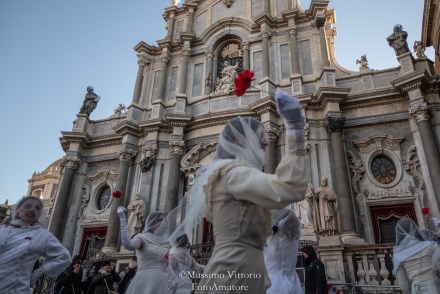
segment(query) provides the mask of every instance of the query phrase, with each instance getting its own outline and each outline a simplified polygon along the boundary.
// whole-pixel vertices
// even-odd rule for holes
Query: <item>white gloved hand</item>
[[[301,107],[300,103],[296,97],[291,96],[282,90],[278,88],[275,94],[276,104],[276,108],[279,115],[283,117],[286,128],[286,134],[295,134],[304,135],[305,120],[302,114]]]
[[[126,219],[126,208],[121,206],[120,206],[118,207],[117,208],[117,213],[120,219]]]

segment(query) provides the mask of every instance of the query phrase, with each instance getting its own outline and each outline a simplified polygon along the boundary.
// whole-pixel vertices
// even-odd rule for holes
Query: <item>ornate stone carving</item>
[[[181,161],[181,170],[186,176],[190,174],[195,172],[201,165],[200,161],[206,158],[210,158],[211,154],[215,153],[216,148],[218,141],[208,143],[204,144],[198,144],[194,147],[188,152],[184,155]]]
[[[169,63],[170,59],[168,56],[165,55],[161,57],[161,62],[167,64]]]
[[[223,48],[220,53],[220,56],[224,59],[240,57],[242,56],[242,50],[240,49],[240,45],[236,43],[231,43]]]
[[[138,152],[134,150],[129,148],[124,147],[119,153],[119,157],[120,161],[129,161],[134,157],[135,157],[137,153]]]
[[[60,164],[61,169],[68,168],[75,170],[77,170],[79,167],[81,162],[80,161],[78,157],[74,156],[65,156]]]
[[[403,160],[404,166],[405,171],[409,174],[417,179],[418,183],[418,188],[423,189],[425,188],[424,179],[422,173],[417,170],[420,166],[420,162],[417,156],[417,153],[416,146],[414,145],[410,147],[409,146],[406,156]]]
[[[280,133],[280,131],[276,128],[272,126],[265,126],[265,130],[268,137],[269,141],[274,142],[275,142]]]
[[[386,38],[388,42],[390,47],[392,47],[395,51],[396,56],[399,56],[410,51],[408,47],[407,41],[407,37],[408,35],[406,31],[403,31],[403,29],[402,25],[398,24],[396,24],[393,29],[393,34],[392,34]]]
[[[94,186],[95,186],[101,183],[109,181],[110,182],[115,183],[117,178],[117,174],[110,170],[106,170],[108,171],[101,171],[96,174],[97,175],[89,176],[89,178],[90,180],[93,185]]]
[[[119,115],[124,114],[122,113],[126,111],[126,107],[125,104],[120,103],[118,107],[114,110],[114,115]]]
[[[212,49],[207,49],[205,52],[205,53],[209,58],[213,58],[214,57],[214,53]]]
[[[243,42],[242,45],[242,49],[243,51],[248,50],[249,50],[249,42]]]
[[[139,66],[140,67],[144,67],[146,65],[145,61],[144,61],[140,59],[139,58],[137,62]]]
[[[363,179],[366,170],[363,164],[362,160],[356,158],[356,156],[350,151],[348,151],[347,154],[351,164],[349,167],[350,172],[353,174],[352,183],[352,187],[355,194],[359,194],[360,193],[360,189],[359,184],[362,179]]]
[[[380,135],[371,137],[365,140],[357,140],[353,142],[357,148],[358,147],[360,152],[366,154],[370,153],[370,152],[375,150],[380,151],[387,149],[392,151],[396,151],[400,150],[400,144],[404,139],[404,137],[395,137],[387,135],[385,136]]]
[[[263,32],[262,32],[261,36],[264,40],[265,37],[266,39],[270,37],[271,35],[269,32],[265,31]]]
[[[411,117],[415,119],[417,123],[424,120],[429,120],[430,114],[430,110],[429,105],[425,102],[422,103],[409,109],[409,113],[411,116]]]
[[[80,208],[78,214],[78,218],[84,218],[83,212],[85,208],[88,204],[90,199],[90,190],[89,185],[85,184],[82,186],[81,193],[81,203]]]
[[[81,114],[85,114],[88,116],[89,116],[91,112],[95,109],[101,97],[94,93],[94,90],[92,86],[88,86],[87,89],[87,93],[85,96],[82,107],[81,108],[79,113]]]
[[[418,59],[424,59],[426,58],[425,51],[426,46],[422,44],[421,41],[414,41],[414,45],[413,46],[414,52],[415,52]]]
[[[358,205],[359,209],[359,219],[362,225],[365,221],[365,216],[364,218],[365,212],[365,200],[368,199],[369,191],[365,189],[362,193],[358,193],[356,196],[356,201]]]
[[[229,9],[234,2],[234,0],[223,0],[223,2]]]
[[[366,55],[366,54],[365,54],[360,57],[361,58],[356,60],[356,64],[360,64],[359,69],[359,70],[363,71],[361,70],[366,70],[370,69],[368,65],[368,61]]]
[[[304,133],[305,145],[306,151],[309,151],[311,145],[310,136],[310,127],[309,123],[306,123],[304,127]]]
[[[170,149],[170,153],[173,154],[177,154],[182,155],[184,152],[184,141],[180,140],[171,140],[169,141]]]
[[[190,56],[191,54],[191,50],[188,48],[183,48],[182,51],[182,55],[185,56]]]
[[[131,203],[130,202],[127,208],[129,216],[128,218],[127,225],[130,236],[132,237],[137,234],[141,232],[142,226],[145,220],[147,210],[144,202],[141,196],[141,194],[137,193]]]
[[[156,144],[152,145],[146,145],[142,146],[141,153],[142,151],[143,158],[141,161],[141,171],[144,173],[148,172],[155,163],[156,162],[157,152],[158,148]]]
[[[236,76],[238,75],[237,70],[238,64],[234,65],[230,65],[228,61],[224,61],[224,67],[221,74],[222,74],[221,78],[217,77],[216,82],[216,89],[214,93],[214,95],[228,95],[233,93],[235,89],[235,86],[234,81]]]
[[[339,268],[338,263],[337,261],[328,261],[326,265],[326,272],[329,280],[333,281],[337,281],[341,280]]]
[[[327,118],[327,128],[330,133],[333,132],[342,132],[344,128],[345,120],[345,118],[341,117],[331,117],[331,116]]]
[[[297,30],[295,26],[293,27],[288,31],[289,35],[296,35],[297,34]]]

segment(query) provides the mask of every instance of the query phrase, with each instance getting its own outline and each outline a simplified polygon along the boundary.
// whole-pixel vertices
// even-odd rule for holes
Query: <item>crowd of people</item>
[[[115,269],[116,263],[109,260],[98,260],[88,268],[83,268],[83,259],[79,256],[70,257],[69,253],[53,234],[42,227],[38,221],[43,208],[41,199],[28,195],[18,202],[12,222],[0,225],[0,288],[3,293],[28,293],[42,275],[56,277],[54,293],[96,293],[134,293],[175,294],[232,292],[237,293],[300,293],[313,294],[328,293],[325,268],[312,246],[304,246],[301,250],[305,263],[305,279],[303,288],[296,270],[296,266],[301,229],[300,221],[289,207],[292,203],[302,201],[305,197],[309,172],[304,141],[304,119],[298,99],[278,90],[275,96],[277,112],[283,118],[286,129],[286,145],[285,152],[274,174],[263,173],[263,168],[268,141],[263,123],[251,118],[238,117],[229,121],[221,132],[214,160],[200,169],[194,182],[190,196],[167,215],[161,212],[151,212],[133,236],[127,224],[127,208],[118,207],[117,212],[120,222],[121,245],[136,254],[127,267],[117,273]],[[394,268],[403,293],[440,293],[440,253],[437,234],[428,230],[421,230],[411,219],[401,219],[396,226],[396,245],[394,249]],[[215,243],[211,258],[206,266],[196,262],[189,252],[189,235],[193,232],[203,218],[212,223]],[[44,262],[35,263],[43,256]],[[193,283],[194,278],[199,280],[197,284]]]

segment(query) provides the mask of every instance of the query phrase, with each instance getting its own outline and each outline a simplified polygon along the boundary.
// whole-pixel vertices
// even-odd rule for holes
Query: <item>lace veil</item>
[[[165,241],[172,242],[185,233],[189,236],[192,236],[198,224],[205,218],[210,220],[210,198],[209,183],[212,182],[220,168],[226,164],[238,160],[244,161],[248,165],[261,170],[265,162],[265,152],[261,145],[264,140],[267,140],[264,127],[262,123],[252,118],[244,117],[236,117],[228,122],[219,136],[219,140],[214,158],[212,162],[200,168],[197,173],[190,194],[181,199],[177,207],[168,213],[166,218],[162,223],[157,233]]]
[[[427,230],[420,230],[416,223],[412,219],[404,218],[399,220],[396,226],[396,244],[393,251],[393,260],[394,270],[397,270],[402,263],[411,257],[430,246],[435,240],[436,234]]]

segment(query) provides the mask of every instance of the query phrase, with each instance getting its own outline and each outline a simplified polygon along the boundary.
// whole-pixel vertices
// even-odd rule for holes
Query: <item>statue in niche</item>
[[[131,237],[141,232],[142,226],[145,219],[146,213],[146,207],[144,202],[141,196],[138,192],[135,196],[133,201],[127,207],[129,215],[127,223],[128,228],[130,236]]]
[[[86,184],[85,183],[82,187],[81,204],[78,214],[79,219],[80,218],[83,218],[83,212],[86,206],[88,205],[90,198],[89,186]]]
[[[367,70],[369,69],[368,62],[366,55],[366,54],[365,54],[360,57],[361,58],[356,60],[356,64],[360,64],[359,69],[360,70]]]
[[[223,69],[221,73],[221,78],[217,76],[216,83],[216,89],[214,93],[216,95],[228,95],[234,92],[235,86],[234,81],[236,76],[238,75],[237,70],[238,65],[230,65],[228,61],[224,61],[224,65]]]
[[[334,190],[328,186],[328,177],[322,177],[321,181],[321,185],[314,193],[314,221],[316,229],[319,235],[327,236],[336,235],[338,232],[337,216],[336,203],[337,196]]]
[[[422,59],[426,58],[426,56],[424,52],[426,47],[420,42],[422,41],[414,41],[414,45],[413,46],[414,52],[415,52],[418,59]]]
[[[386,38],[388,42],[390,47],[392,47],[395,51],[396,56],[399,56],[410,51],[408,47],[407,40],[408,35],[406,31],[403,31],[403,29],[402,25],[398,24],[396,24],[393,29],[393,34],[392,34]]]
[[[101,97],[94,93],[94,91],[93,87],[89,86],[87,88],[87,93],[85,96],[84,101],[79,113],[82,114],[86,114],[88,117],[92,111],[96,108],[97,104]]]
[[[294,210],[295,213],[300,221],[301,225],[301,228],[308,229],[314,229],[312,212],[313,206],[313,199],[314,189],[313,185],[309,183],[308,186],[305,199],[299,202],[293,204]]]

